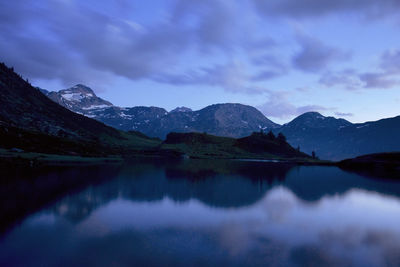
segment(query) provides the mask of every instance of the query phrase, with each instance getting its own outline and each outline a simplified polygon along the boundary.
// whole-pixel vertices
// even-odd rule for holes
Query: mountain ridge
[[[132,130],[142,132],[149,136],[164,139],[169,132],[197,132],[230,137],[239,138],[247,136],[254,132],[271,130],[277,135],[280,131],[286,136],[288,143],[295,147],[300,147],[302,151],[310,154],[314,151],[321,159],[339,160],[372,153],[400,151],[400,143],[396,136],[400,136],[400,116],[362,123],[352,123],[344,119],[323,115],[317,112],[307,112],[282,125],[277,124],[270,120],[254,107],[237,103],[223,103],[210,105],[199,110],[195,111],[185,107],[179,107],[170,111],[157,107],[147,107],[141,106],[126,108],[115,106],[110,106],[90,109],[86,109],[69,107],[69,109],[102,122],[115,128],[127,131]]]
[[[266,118],[261,112],[252,106],[235,103],[223,103],[210,105],[199,110],[194,111],[186,107],[177,107],[169,112],[163,108],[139,106],[131,107],[122,107],[114,106],[109,102],[96,96],[92,89],[90,92],[91,96],[87,97],[82,97],[80,87],[84,85],[76,85],[70,88],[61,90],[57,92],[44,93],[51,99],[61,105],[75,112],[100,121],[115,128],[126,131],[133,130],[139,131],[149,136],[164,139],[169,132],[205,132],[216,135],[232,137],[236,138],[250,135],[254,131],[264,130],[279,127],[279,125]],[[90,102],[86,99],[93,99],[97,102]],[[69,98],[64,97],[67,91]],[[75,100],[71,95],[77,95]],[[90,103],[90,107],[85,103]]]
[[[383,119],[380,120],[354,124],[343,119],[337,119],[333,117],[324,117],[323,123],[309,125],[305,123],[298,125],[297,118],[277,129],[277,131],[282,132],[287,138],[289,143],[295,147],[299,146],[302,150],[308,153],[315,151],[318,156],[325,159],[337,160],[341,160],[367,154],[400,151],[400,142],[398,137],[400,134],[400,116]],[[330,121],[330,127],[326,126],[326,121]]]
[[[35,88],[4,64],[0,64],[0,160],[8,159],[18,164],[27,164],[32,167],[37,162],[43,162],[42,157],[55,158],[59,155],[78,156],[125,158],[138,157],[179,157],[216,158],[226,159],[239,158],[268,159],[287,159],[310,162],[310,157],[292,147],[280,138],[260,133],[254,133],[243,140],[227,137],[220,137],[202,133],[178,133],[177,144],[169,144],[167,139],[164,143],[159,139],[151,138],[140,132],[134,131],[125,132],[106,125],[98,121],[73,112],[45,96],[46,91]],[[92,110],[105,108],[87,108],[100,103],[105,103],[102,99],[98,99],[90,88],[81,85],[77,85],[72,88],[61,90],[59,96],[67,101],[61,102],[69,108],[74,104],[81,110]],[[229,106],[223,105],[215,105],[205,110],[214,110],[217,117],[230,111]],[[146,118],[146,107],[137,107],[129,110],[122,109],[127,112],[135,111],[137,115]],[[169,114],[164,109],[153,107],[149,109],[163,115]],[[264,145],[254,147],[255,137]],[[191,112],[172,112],[173,116]],[[218,118],[217,122],[225,123],[223,119]],[[123,110],[115,106],[109,108]],[[179,142],[179,138],[188,142]],[[251,107],[247,107],[251,111],[255,111]],[[242,115],[248,115],[245,110]]]

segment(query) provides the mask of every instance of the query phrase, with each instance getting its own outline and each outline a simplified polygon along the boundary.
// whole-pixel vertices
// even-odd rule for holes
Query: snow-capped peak
[[[74,85],[75,86],[55,92],[48,93],[48,97],[54,101],[76,112],[82,113],[87,116],[91,111],[105,108],[114,106],[109,102],[104,100],[96,96],[96,95],[92,89],[86,86],[81,84]]]
[[[60,96],[66,100],[69,101],[78,101],[78,102],[85,98],[89,98],[96,97],[92,89],[86,86],[79,84],[76,85],[70,88],[62,90],[59,91]]]

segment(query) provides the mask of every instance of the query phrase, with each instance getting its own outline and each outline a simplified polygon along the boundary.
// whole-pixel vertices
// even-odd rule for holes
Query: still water
[[[167,161],[152,160],[133,162],[123,165],[51,168],[29,171],[6,170],[2,172],[1,185],[0,266],[260,266],[400,266],[400,183],[393,179],[385,179],[388,175],[348,172],[335,167],[315,166],[297,166],[281,163],[195,160]]]

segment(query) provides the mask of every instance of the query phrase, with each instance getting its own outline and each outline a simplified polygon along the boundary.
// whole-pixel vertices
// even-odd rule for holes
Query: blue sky
[[[100,96],[119,106],[135,106],[139,105],[164,107],[168,110],[181,106],[199,109],[211,104],[233,102],[247,104],[257,107],[269,118],[279,123],[283,123],[306,111],[318,111],[325,115],[345,118],[353,122],[361,122],[400,115],[400,15],[395,11],[400,9],[400,2],[396,0],[267,0],[165,0],[137,1],[16,0],[0,2],[0,60],[13,67],[33,84],[49,90],[59,90],[81,83],[88,85]]]

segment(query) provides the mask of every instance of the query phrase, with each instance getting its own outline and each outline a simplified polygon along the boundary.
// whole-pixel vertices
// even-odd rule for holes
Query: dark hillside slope
[[[82,144],[82,147],[90,146],[95,150],[101,151],[107,148],[115,151],[119,149],[133,149],[141,147],[150,147],[156,145],[154,140],[140,136],[134,133],[125,133],[107,126],[102,123],[70,111],[52,101],[38,90],[25,81],[17,74],[12,69],[1,63],[0,68],[0,133],[2,134],[0,142],[0,146],[7,147],[19,145],[23,145],[23,149],[35,149],[36,151],[45,150],[51,146],[58,142],[75,145],[70,147],[73,151]],[[45,136],[50,136],[47,144]],[[30,142],[29,138],[34,138],[35,141]],[[29,141],[31,146],[26,146]],[[82,148],[77,150],[82,153]],[[59,152],[66,152],[64,149]],[[57,150],[56,147],[52,149]]]

